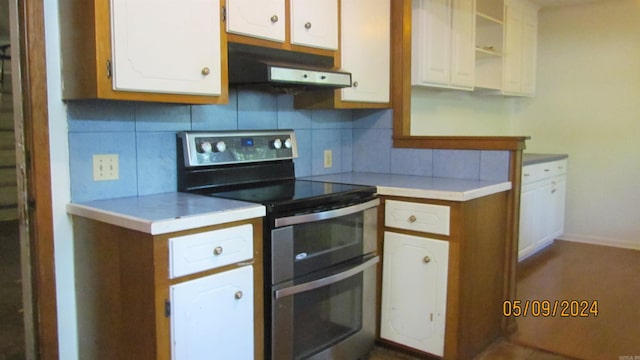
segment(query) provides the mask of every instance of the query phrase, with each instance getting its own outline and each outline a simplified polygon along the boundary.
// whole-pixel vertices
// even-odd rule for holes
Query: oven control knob
[[[288,138],[284,141],[284,145],[286,149],[291,149],[292,147],[292,142],[290,138]]]
[[[275,139],[273,142],[273,146],[274,148],[279,150],[280,149],[281,149],[283,144],[281,140],[279,139]]]
[[[223,141],[218,141],[215,145],[215,152],[224,152],[226,149],[226,143]]]
[[[199,145],[201,152],[205,153],[209,153],[212,151],[212,147],[211,143],[207,141],[208,142],[204,142]]]

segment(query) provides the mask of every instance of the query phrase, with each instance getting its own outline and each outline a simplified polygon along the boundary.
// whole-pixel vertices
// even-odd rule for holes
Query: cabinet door
[[[475,6],[474,8],[475,1],[469,0],[452,0],[452,20],[451,43],[451,85],[470,89],[474,87],[475,79]]]
[[[412,69],[411,73],[413,85],[426,84],[433,84],[448,85],[450,81],[451,63],[451,0],[413,0],[412,13]]]
[[[227,32],[281,42],[285,42],[285,0],[227,0],[226,4],[227,10]]]
[[[550,207],[549,211],[551,219],[550,220],[550,227],[549,241],[552,241],[559,236],[563,234],[564,230],[565,203],[566,201],[566,175],[563,175],[552,178],[550,192]]]
[[[449,242],[389,232],[385,232],[384,237],[381,325],[380,333],[381,337],[409,347],[437,355],[442,356],[444,351],[444,340]]]
[[[504,66],[503,93],[516,95],[521,93],[522,53],[522,46],[523,42],[522,35],[523,22],[522,13],[522,5],[513,1],[506,3],[505,10],[505,43]]]
[[[181,283],[170,287],[171,307],[171,320],[172,360],[239,359],[254,359],[253,318],[253,270],[251,266],[243,267]]]
[[[291,43],[295,45],[300,45],[333,50],[338,50],[338,4],[337,0],[291,0],[291,14],[290,18],[291,28]]]
[[[346,101],[369,102],[376,102],[385,103],[390,101],[390,0],[341,0],[341,7],[342,20],[341,25],[341,67],[352,74],[353,87],[341,89],[341,100]]]
[[[523,186],[521,196],[520,219],[519,244],[519,261],[534,253],[548,240],[550,232],[551,224],[550,204],[552,189],[549,179],[543,179],[543,180]]]
[[[221,73],[220,4],[218,0],[186,0],[182,1],[168,0],[111,0],[112,34],[112,54],[113,86],[114,90],[141,92],[206,95],[221,95]]]

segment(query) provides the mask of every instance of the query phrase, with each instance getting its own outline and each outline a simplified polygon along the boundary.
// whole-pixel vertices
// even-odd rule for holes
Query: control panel
[[[182,141],[185,159],[185,165],[189,167],[219,165],[279,160],[292,159],[298,156],[294,130],[259,130],[257,131],[234,131],[212,132],[187,132],[179,133],[178,136]]]

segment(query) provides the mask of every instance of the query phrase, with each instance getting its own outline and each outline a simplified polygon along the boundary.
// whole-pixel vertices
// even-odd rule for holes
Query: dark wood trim
[[[392,81],[391,90],[391,98],[393,109],[393,134],[397,137],[410,136],[410,109],[411,93],[410,78],[411,56],[411,16],[412,0],[393,0],[391,3],[391,77]]]
[[[456,149],[479,150],[523,150],[525,147],[525,141],[531,137],[526,136],[393,136],[393,146],[399,148],[418,148],[441,149]]]
[[[31,254],[34,324],[36,336],[37,359],[59,359],[57,320],[56,288],[54,260],[53,223],[49,133],[47,104],[46,59],[44,28],[44,9],[42,0],[18,1],[18,16],[22,94],[22,109],[23,113],[25,146],[27,157],[27,181],[28,203],[21,206],[27,209],[29,228],[29,239]]]
[[[522,151],[510,151],[510,172],[509,177],[512,184],[512,188],[507,194],[507,210],[506,227],[506,238],[504,280],[504,289],[503,294],[504,300],[516,300],[516,273],[518,261],[519,227],[521,191],[522,157]],[[516,321],[514,317],[504,317],[502,320],[502,333],[506,337],[514,333],[517,329]]]

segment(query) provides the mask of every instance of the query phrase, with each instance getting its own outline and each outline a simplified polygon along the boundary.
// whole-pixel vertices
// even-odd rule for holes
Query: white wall
[[[510,102],[500,95],[484,95],[474,92],[434,89],[413,86],[411,102],[411,135],[452,135],[456,134],[467,135],[507,135],[509,127]]]
[[[563,238],[640,249],[640,222],[637,217],[640,212],[640,0],[606,0],[594,4],[544,9],[539,14],[538,81],[536,98],[513,101],[512,128],[513,134],[527,134],[533,138],[527,142],[527,152],[569,153],[569,165],[565,233]]]

